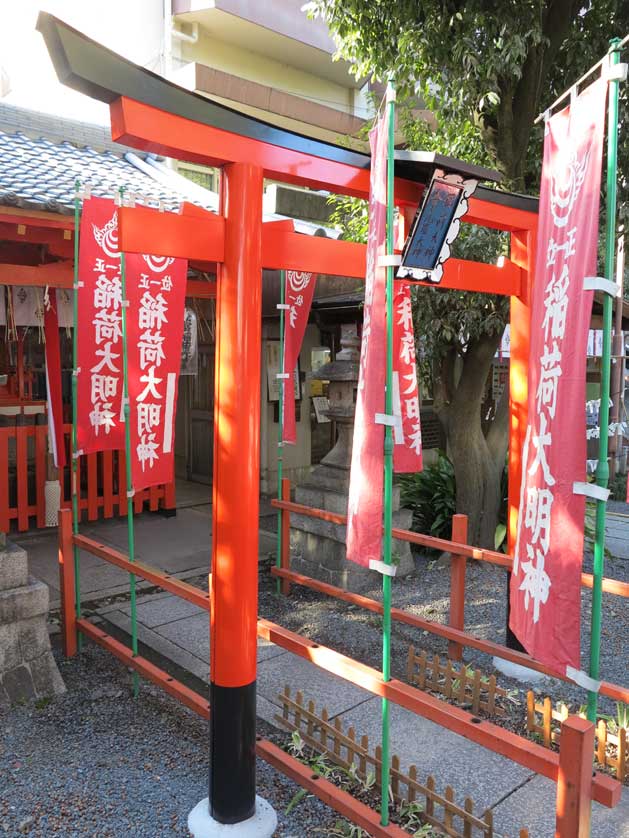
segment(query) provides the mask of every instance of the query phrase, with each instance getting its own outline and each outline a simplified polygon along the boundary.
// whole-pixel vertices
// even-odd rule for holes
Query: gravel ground
[[[294,585],[289,598],[275,596],[275,580],[264,572],[260,574],[260,615],[377,668],[381,668],[382,622],[380,616]],[[505,572],[492,566],[469,562],[466,580],[466,630],[479,637],[505,644],[507,577]],[[392,605],[427,619],[442,623],[448,620],[450,584],[448,564],[417,554],[415,573],[403,579],[392,579]],[[627,685],[627,661],[629,657],[629,600],[604,593],[601,659],[602,679],[623,685]],[[394,621],[392,635],[392,675],[405,681],[406,663],[409,644],[437,654],[447,654],[447,641],[427,632],[422,632]],[[575,709],[586,702],[586,692],[579,687],[554,679],[546,679],[535,687],[538,694],[550,695],[554,701],[563,701]],[[591,590],[582,591],[582,667],[588,670]],[[616,558],[606,561],[606,575],[624,581],[629,581],[629,560]],[[472,649],[465,649],[464,660],[479,667],[487,676],[494,671],[491,657]],[[525,706],[526,686],[497,672],[500,686],[519,691],[521,703]],[[601,713],[615,714],[615,703],[601,695],[599,707]],[[586,555],[583,569],[591,572],[592,556]],[[372,598],[381,599],[380,587],[366,593]]]
[[[37,838],[108,838],[167,838],[188,835],[186,821],[188,812],[207,794],[207,724],[150,684],[141,683],[139,700],[132,699],[130,673],[108,653],[88,643],[80,656],[68,662],[56,655],[68,692],[55,700],[19,706],[0,717],[0,835]],[[284,811],[299,788],[259,759],[258,764],[258,793],[272,803],[278,814],[277,838],[299,838],[327,833],[337,819],[334,812],[311,797],[303,801],[286,817]],[[266,736],[272,730],[260,722],[260,733]]]

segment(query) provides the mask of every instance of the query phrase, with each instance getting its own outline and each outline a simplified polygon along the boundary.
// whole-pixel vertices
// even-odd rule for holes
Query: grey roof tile
[[[125,160],[123,146],[118,154],[111,150],[98,150],[81,142],[86,136],[99,142],[98,132],[104,130],[88,126],[92,131],[80,130],[82,124],[68,120],[52,122],[50,118],[40,120],[31,112],[0,106],[0,204],[25,208],[42,209],[68,214],[73,211],[76,178],[90,186],[92,195],[111,198],[120,187],[148,198],[155,203],[162,201],[167,209],[175,209],[183,199],[179,193],[164,186]],[[33,134],[33,130],[50,131],[55,140]],[[68,130],[67,139],[60,141],[59,130]],[[25,130],[18,130],[22,124]]]

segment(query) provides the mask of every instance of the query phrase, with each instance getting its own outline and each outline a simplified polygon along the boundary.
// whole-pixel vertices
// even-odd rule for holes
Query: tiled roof
[[[24,208],[67,214],[73,211],[76,179],[90,186],[92,195],[113,198],[120,187],[148,198],[155,202],[162,201],[167,209],[175,209],[182,199],[181,194],[163,185],[124,159],[125,147],[117,147],[107,136],[104,128],[47,116],[0,104],[0,204]]]

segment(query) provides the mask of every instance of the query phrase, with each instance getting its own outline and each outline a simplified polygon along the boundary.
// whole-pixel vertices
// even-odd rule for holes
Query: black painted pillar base
[[[210,682],[210,765],[209,788],[209,813],[218,823],[229,824],[238,823],[252,817],[255,812],[256,681],[242,687],[222,687]]]

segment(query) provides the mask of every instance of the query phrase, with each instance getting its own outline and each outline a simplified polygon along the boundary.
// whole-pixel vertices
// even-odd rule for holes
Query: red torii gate
[[[120,210],[120,246],[123,251],[149,252],[216,262],[218,280],[211,597],[211,669],[210,676],[211,732],[209,809],[219,823],[237,823],[250,817],[255,811],[255,708],[257,609],[261,307],[262,268],[301,270],[363,278],[366,252],[362,245],[295,234],[285,222],[262,223],[262,197],[264,177],[366,198],[369,191],[369,156],[289,132],[250,118],[180,88],[116,55],[44,12],[37,21],[62,82],[110,104],[112,138],[137,148],[221,168],[221,213],[218,217],[186,205],[181,215],[155,213],[139,208]],[[501,267],[452,259],[447,263],[440,287],[509,295],[511,299],[510,426],[509,461],[509,547],[513,547],[521,472],[520,457],[527,416],[527,374],[531,288],[536,222],[535,201],[479,188],[464,221],[511,232],[511,258]],[[421,198],[422,184],[414,181],[411,169],[401,166],[395,181],[395,201],[410,216]]]

